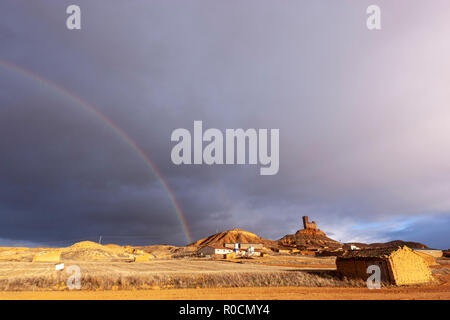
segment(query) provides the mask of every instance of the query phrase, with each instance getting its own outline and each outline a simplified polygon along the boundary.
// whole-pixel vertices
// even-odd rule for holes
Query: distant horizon
[[[142,246],[165,245],[180,247],[186,246],[213,235],[222,233],[236,229],[252,233],[258,236],[259,235],[248,230],[238,227],[234,227],[234,228],[223,230],[216,233],[210,234],[203,237],[195,240],[191,243],[188,243],[184,245],[176,245],[169,242],[165,243],[150,243],[144,244],[144,242],[124,242],[127,240],[119,241],[105,241],[108,237],[115,238],[112,236],[107,236],[99,242],[99,237],[97,237],[97,241],[95,241],[95,237],[88,237],[76,239],[68,240],[61,240],[53,242],[52,243],[68,244],[66,245],[53,245],[47,246],[50,248],[67,247],[79,242],[88,241],[105,245],[110,244],[114,244],[122,246]],[[363,243],[369,245],[379,243],[381,244],[398,241],[407,242],[412,242],[424,245],[429,249],[446,250],[450,248],[450,246],[441,248],[437,248],[431,247],[426,244],[419,241],[412,240],[396,239],[389,240],[385,241],[377,241],[368,243],[362,242],[357,241],[343,242],[337,239],[333,239],[343,244],[358,243]],[[43,242],[36,243],[25,241],[16,241],[8,245],[3,245],[0,241],[0,247],[21,247],[21,246],[30,248],[45,247],[47,243]],[[259,237],[265,240],[277,241],[289,234],[287,234],[276,239],[272,239],[261,237]],[[325,231],[325,233],[328,238],[328,234]],[[134,236],[127,236],[132,238]]]

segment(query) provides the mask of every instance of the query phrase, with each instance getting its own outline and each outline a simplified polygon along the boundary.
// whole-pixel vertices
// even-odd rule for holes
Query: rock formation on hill
[[[425,249],[428,247],[420,243],[397,240],[384,243],[374,243],[370,244],[358,243],[342,243],[330,238],[321,230],[317,228],[316,222],[312,221],[310,222],[308,216],[302,216],[303,229],[299,229],[295,234],[289,234],[280,239],[275,241],[262,238],[255,234],[242,229],[233,229],[214,234],[190,244],[188,247],[219,246],[224,246],[225,243],[262,243],[265,248],[274,250],[283,249],[298,249],[302,251],[310,251],[329,252],[333,253],[339,251],[350,250],[352,244],[361,249],[366,248],[383,248],[396,247],[405,245],[411,248],[416,248]]]
[[[287,235],[280,239],[278,242],[280,246],[295,247],[301,250],[309,250],[314,249],[314,250],[326,248],[338,248],[342,247],[342,244],[332,239],[327,237],[325,233],[317,228],[315,221],[309,222],[309,221],[307,216],[303,216],[302,220],[304,228],[299,230],[294,234]]]

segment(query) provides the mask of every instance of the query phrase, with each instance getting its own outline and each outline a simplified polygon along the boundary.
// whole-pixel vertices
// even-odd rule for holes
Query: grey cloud
[[[54,2],[42,1],[1,1],[0,10],[10,13],[0,22],[0,39],[9,45],[0,47],[0,58],[32,71],[66,89],[95,107],[129,135],[153,162],[171,187],[184,212],[194,239],[221,229],[238,226],[273,239],[298,229],[301,215],[309,214],[326,230],[345,240],[356,235],[342,225],[355,225],[401,217],[447,217],[450,206],[448,195],[449,131],[448,92],[450,43],[445,33],[448,22],[444,14],[448,2],[436,1],[431,4],[380,1],[385,19],[382,33],[370,33],[365,29],[364,14],[368,1],[359,1],[347,6],[323,1],[288,1],[276,5],[270,1],[224,2],[214,1],[170,2],[164,1],[79,1],[83,14],[82,31],[71,32],[65,29],[65,8],[69,1]],[[185,244],[180,224],[165,192],[145,163],[109,125],[56,90],[0,66],[1,131],[0,192],[2,219],[0,238],[39,242],[109,234],[119,241],[146,241]],[[170,134],[174,128],[192,128],[194,120],[203,120],[206,127],[225,128],[280,128],[280,173],[275,177],[260,177],[256,167],[173,166],[170,161]],[[447,236],[436,226],[436,235],[423,236],[431,245],[441,246]],[[399,235],[372,229],[375,238],[386,239]]]

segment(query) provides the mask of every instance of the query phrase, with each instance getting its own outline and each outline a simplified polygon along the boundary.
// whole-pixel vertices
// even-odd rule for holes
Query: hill
[[[306,248],[311,247],[324,247],[337,248],[342,247],[342,244],[335,240],[328,237],[324,233],[320,231],[318,232],[306,230],[299,230],[294,234],[289,234],[278,240],[278,245],[286,247],[296,247],[308,249]]]
[[[393,240],[393,241],[382,243],[373,243],[369,244],[361,243],[347,243],[346,242],[345,247],[352,245],[354,245],[360,248],[379,248],[396,247],[400,246],[401,247],[406,246],[413,249],[428,249],[428,247],[424,244],[417,242],[398,240]]]
[[[262,238],[248,231],[241,229],[236,228],[218,233],[212,235],[205,238],[199,240],[189,245],[190,246],[197,246],[199,247],[209,245],[215,245],[222,246],[226,243],[262,243],[269,246],[273,244],[273,241]]]
[[[131,259],[133,256],[122,247],[118,246],[113,246],[109,245],[105,246],[94,242],[88,241],[83,241],[74,244],[68,247],[61,250],[61,259],[66,260],[89,261],[110,261],[127,259]]]
[[[304,229],[300,229],[294,234],[289,234],[278,240],[278,244],[281,246],[290,247],[294,247],[305,250],[311,249],[328,248],[338,248],[343,247],[341,243],[326,236],[324,232],[317,228],[315,221],[309,222],[308,216],[303,216],[302,219]]]

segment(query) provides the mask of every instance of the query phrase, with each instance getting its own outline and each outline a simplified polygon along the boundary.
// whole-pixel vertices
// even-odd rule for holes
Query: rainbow
[[[21,67],[6,61],[0,59],[0,66],[24,75],[36,81],[56,90],[74,101],[109,126],[125,143],[129,145],[144,162],[156,177],[167,194],[170,201],[175,211],[177,217],[180,222],[183,232],[188,243],[192,243],[192,239],[190,233],[186,220],[179,204],[176,200],[174,194],[155,165],[152,162],[142,149],[119,127],[108,117],[91,105],[66,89],[39,75]]]

